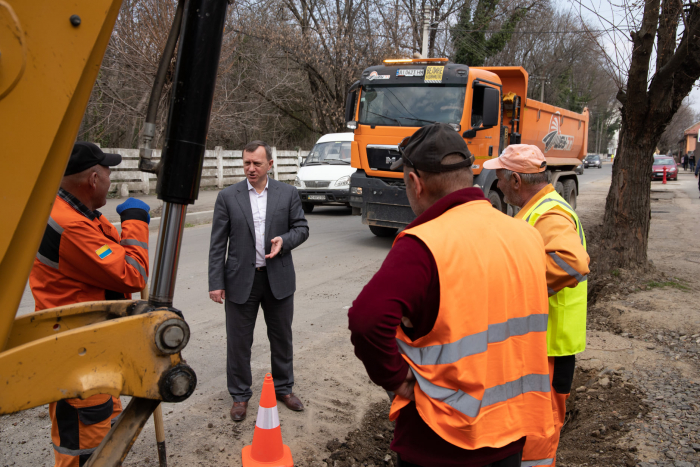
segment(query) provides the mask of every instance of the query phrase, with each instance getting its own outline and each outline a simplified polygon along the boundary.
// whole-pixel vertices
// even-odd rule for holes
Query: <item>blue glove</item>
[[[150,223],[150,213],[149,215],[150,207],[144,202],[135,198],[129,198],[124,202],[116,207],[116,211],[120,216],[122,221],[134,219],[145,221],[146,223]]]

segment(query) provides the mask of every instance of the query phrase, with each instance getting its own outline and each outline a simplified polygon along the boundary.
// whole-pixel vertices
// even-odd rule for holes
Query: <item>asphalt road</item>
[[[603,162],[603,169],[593,168],[584,169],[584,174],[579,176],[579,181],[580,191],[583,191],[583,188],[588,184],[600,180],[611,177],[612,173],[612,162]]]

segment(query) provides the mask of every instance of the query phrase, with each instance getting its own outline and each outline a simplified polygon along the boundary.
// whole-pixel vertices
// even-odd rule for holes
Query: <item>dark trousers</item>
[[[274,299],[266,272],[256,270],[252,290],[245,304],[236,304],[227,299],[225,303],[227,343],[227,383],[229,392],[235,402],[248,401],[252,395],[251,387],[252,377],[250,364],[255,324],[259,308],[262,307],[271,349],[271,371],[274,382],[276,394],[280,396],[291,393],[294,384],[293,363],[292,323],[293,315],[293,295],[280,300]]]
[[[520,467],[521,463],[522,452],[519,452],[499,461],[494,462],[482,467]],[[397,467],[430,467],[428,466],[419,466],[416,464],[406,462],[401,460],[400,456],[398,456],[398,463]]]

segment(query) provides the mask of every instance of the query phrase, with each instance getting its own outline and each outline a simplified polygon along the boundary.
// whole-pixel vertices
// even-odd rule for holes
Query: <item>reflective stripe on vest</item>
[[[433,384],[421,376],[417,372],[413,372],[420,389],[430,398],[443,402],[456,410],[469,417],[475,418],[479,416],[481,409],[498,403],[504,402],[530,392],[550,392],[550,385],[549,374],[533,374],[525,375],[513,381],[488,388],[484,391],[482,399],[478,399],[460,390],[454,390]]]
[[[552,465],[554,460],[553,458],[546,458],[548,459],[543,459],[531,461],[521,461],[520,467],[532,467],[545,466]]]
[[[280,426],[278,411],[276,406],[269,408],[259,406],[256,422],[256,427],[263,429],[272,429],[276,428]]]
[[[452,343],[422,347],[413,347],[397,338],[397,343],[401,352],[418,365],[432,365],[453,363],[465,357],[487,351],[488,344],[502,342],[512,336],[518,336],[533,332],[547,332],[548,314],[534,314],[526,317],[512,318],[503,323],[490,324],[487,331],[466,336]]]
[[[434,258],[440,280],[440,301],[438,315],[431,331],[414,342],[398,327],[396,338],[400,351],[416,378],[414,394],[416,407],[422,418],[439,437],[463,449],[504,446],[525,436],[550,436],[555,431],[551,414],[550,386],[546,346],[547,313],[546,266],[539,234],[519,221],[494,210],[488,201],[474,201],[453,208],[435,219],[399,233],[397,240],[404,235],[411,235],[421,240],[428,248]],[[392,403],[390,418],[395,420],[399,412],[409,401],[397,394]],[[479,242],[464,242],[465,238],[479,238]],[[522,247],[514,250],[513,241]]]
[[[587,292],[587,277],[580,274],[553,251],[548,254],[560,268],[577,280],[579,284],[572,288],[564,288],[554,295],[552,290],[548,288],[549,297],[549,318],[547,338],[548,356],[565,356],[577,354],[585,350],[586,338]],[[541,216],[553,208],[559,208],[566,212],[572,218],[584,249],[587,245],[584,232],[580,220],[573,209],[557,192],[549,192],[521,217],[533,227]]]
[[[52,442],[54,450],[61,454],[65,455],[74,456],[78,456],[91,454],[98,448],[80,449],[75,450],[59,446]]]

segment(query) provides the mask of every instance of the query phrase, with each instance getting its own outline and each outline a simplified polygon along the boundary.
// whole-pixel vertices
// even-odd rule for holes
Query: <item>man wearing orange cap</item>
[[[573,380],[576,354],[584,351],[586,340],[587,280],[589,257],[586,251],[585,235],[580,221],[573,209],[555,190],[548,178],[546,159],[539,148],[533,145],[518,144],[508,146],[498,158],[484,162],[484,169],[495,169],[498,179],[498,187],[503,193],[507,203],[522,208],[515,217],[524,220],[537,229],[542,237],[547,255],[547,283],[549,299],[549,312],[547,336],[553,416],[556,430],[552,437],[528,436],[523,453],[522,466],[530,467],[555,465],[556,454],[560,433],[566,411],[566,402]]]

